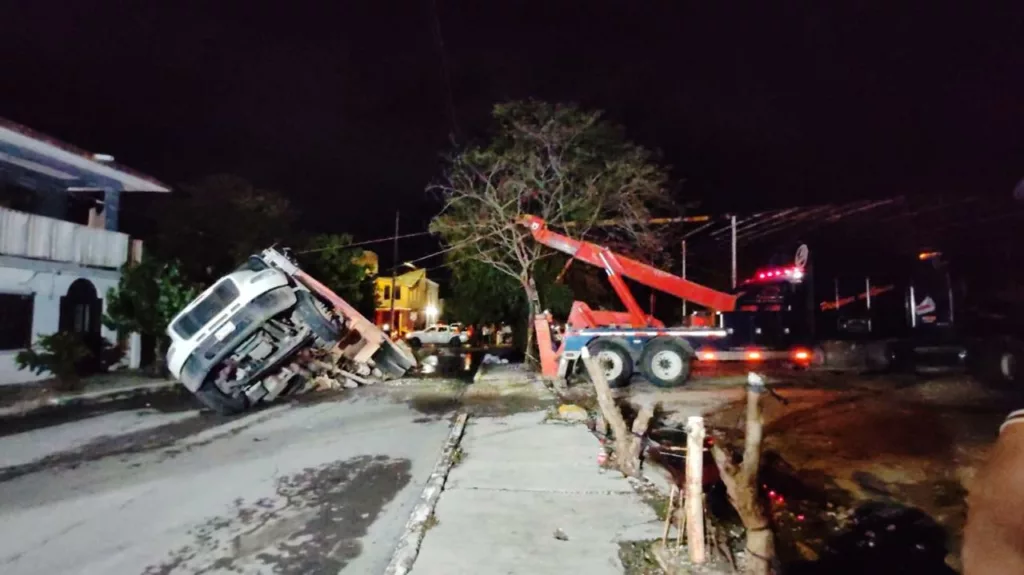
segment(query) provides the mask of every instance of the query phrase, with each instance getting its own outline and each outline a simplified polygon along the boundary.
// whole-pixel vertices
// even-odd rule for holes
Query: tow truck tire
[[[595,358],[603,369],[610,388],[619,388],[628,386],[632,377],[634,363],[630,354],[623,346],[613,341],[605,339],[599,339],[588,344],[587,348],[591,356]],[[587,373],[584,366],[583,371]]]
[[[246,411],[249,407],[247,398],[243,394],[237,397],[228,396],[222,391],[211,381],[207,381],[198,389],[194,393],[197,399],[204,405],[215,412],[221,415],[234,415]]]
[[[417,349],[421,347],[422,343],[420,339],[416,337],[412,337],[414,338],[410,338],[407,342],[409,346],[413,349]]]
[[[295,313],[299,320],[306,324],[317,338],[317,343],[325,347],[332,347],[341,340],[342,332],[341,327],[329,316],[325,306],[316,300],[310,293],[300,289],[297,293],[298,302]]]
[[[658,387],[676,387],[684,384],[690,376],[693,353],[683,343],[670,339],[654,339],[646,344],[640,363],[641,371],[647,380]]]

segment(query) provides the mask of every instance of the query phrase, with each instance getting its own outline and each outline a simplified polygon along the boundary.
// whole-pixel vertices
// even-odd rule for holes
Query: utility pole
[[[730,216],[731,238],[731,278],[732,288],[735,289],[737,285],[737,223],[735,214]]]
[[[399,211],[396,210],[395,225],[393,244],[393,264],[391,282],[390,315],[390,330],[392,335],[397,334],[397,327],[395,323],[395,302],[396,292],[395,294],[397,270],[399,265],[398,258],[399,254],[398,249],[399,225]]]
[[[687,250],[686,241],[685,239],[681,241],[681,279],[687,279]],[[681,325],[686,325],[687,309],[687,300],[683,299],[682,302],[682,318]]]

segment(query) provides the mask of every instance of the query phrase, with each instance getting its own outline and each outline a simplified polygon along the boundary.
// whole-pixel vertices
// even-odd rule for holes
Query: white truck
[[[411,332],[406,335],[406,342],[413,348],[417,348],[423,345],[443,345],[460,346],[464,344],[468,341],[468,336],[453,326],[447,325],[435,325],[422,330]]]
[[[417,363],[412,355],[388,340],[385,334],[350,305],[321,283],[304,272],[284,253],[271,248],[249,258],[247,262],[203,292],[170,322],[166,330],[172,343],[167,353],[167,364],[172,374],[204,404],[222,414],[239,413],[261,401],[265,402],[303,387],[314,374],[327,370],[339,372],[358,379],[400,377]]]

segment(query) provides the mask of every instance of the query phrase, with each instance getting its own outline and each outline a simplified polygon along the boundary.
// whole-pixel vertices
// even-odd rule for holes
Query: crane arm
[[[639,261],[614,253],[610,249],[588,242],[571,238],[548,229],[545,220],[535,216],[524,216],[520,222],[529,229],[534,239],[544,245],[569,255],[573,258],[604,269],[608,275],[610,282],[632,315],[644,314],[619,276],[627,277],[649,287],[717,311],[734,311],[737,296],[706,287],[671,274]]]

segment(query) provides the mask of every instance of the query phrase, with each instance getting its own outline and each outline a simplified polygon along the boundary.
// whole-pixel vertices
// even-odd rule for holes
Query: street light
[[[439,311],[437,307],[431,304],[432,305],[427,305],[424,309],[428,324],[432,324],[436,321]]]

